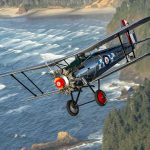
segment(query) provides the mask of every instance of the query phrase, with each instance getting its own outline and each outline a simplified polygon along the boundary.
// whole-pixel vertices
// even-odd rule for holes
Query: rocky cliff
[[[110,7],[116,7],[120,6],[123,0],[97,0],[95,1],[90,4],[85,7],[87,8],[97,8]]]
[[[129,21],[129,23],[131,23],[139,19],[141,19],[150,15],[150,0],[143,0],[145,1],[139,0],[124,0],[124,1],[121,6],[117,8],[116,13],[112,19],[108,26],[108,31],[109,33],[114,31],[120,28],[120,21],[121,19],[125,19]],[[145,60],[135,64],[121,72],[121,79],[126,80],[134,80],[137,82],[143,82],[143,80],[145,77],[150,78],[150,73],[149,66],[150,68],[149,62],[149,58],[145,59]],[[140,39],[150,36],[150,32],[149,27],[150,29],[150,23],[148,23],[136,29],[135,31],[137,35],[137,38]],[[140,44],[136,47],[136,55],[139,56],[140,56],[148,52],[150,52],[150,43],[148,40],[147,42]]]

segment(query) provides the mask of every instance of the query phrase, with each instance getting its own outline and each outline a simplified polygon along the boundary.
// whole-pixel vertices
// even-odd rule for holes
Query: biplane
[[[85,49],[79,51],[75,51],[61,58],[34,66],[16,70],[11,72],[0,73],[0,77],[11,76],[15,80],[29,92],[32,94],[32,98],[37,98],[45,96],[48,96],[52,93],[49,91],[44,92],[27,74],[27,72],[33,71],[45,68],[48,68],[49,75],[54,77],[54,84],[57,88],[57,92],[60,93],[68,94],[71,96],[71,100],[68,101],[66,106],[68,113],[72,116],[76,116],[79,112],[79,107],[94,101],[96,101],[98,105],[103,106],[107,103],[107,98],[105,92],[101,90],[101,85],[100,81],[104,78],[110,75],[115,72],[120,70],[132,64],[145,58],[146,57],[150,56],[150,53],[147,53],[140,57],[136,57],[135,52],[135,48],[137,44],[144,42],[150,39],[150,37],[147,37],[138,41],[135,33],[134,29],[150,21],[150,17],[145,18],[137,21],[129,25],[126,20],[121,20],[122,28],[115,32],[109,36],[105,37],[103,40],[99,41]],[[79,103],[79,98],[83,88],[89,88],[92,92],[94,94],[95,100],[90,101],[80,104]],[[39,94],[34,93],[27,85],[16,76],[18,74],[22,74],[39,92]],[[116,39],[121,43],[107,48],[101,49],[101,46]],[[125,59],[126,60],[124,64],[117,66],[119,67],[114,67],[118,62]],[[97,82],[98,86],[97,90],[95,92],[93,82]],[[70,59],[73,58],[74,60]],[[52,68],[55,67],[55,69]]]

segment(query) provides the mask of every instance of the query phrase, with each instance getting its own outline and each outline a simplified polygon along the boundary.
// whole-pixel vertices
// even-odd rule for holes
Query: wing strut
[[[136,58],[135,51],[134,53],[134,48],[135,48],[133,43],[131,41],[130,44],[132,49],[133,57]],[[127,30],[128,35],[130,35],[129,30]]]
[[[44,92],[31,80],[24,72],[20,72],[34,85],[41,93],[42,95]]]
[[[11,74],[12,77],[19,83],[28,91],[34,96],[36,97],[37,95],[33,92],[25,85],[18,79],[16,78],[14,74]]]
[[[121,39],[120,34],[118,34],[118,37],[122,47],[124,54],[125,58],[126,56],[126,61],[129,62],[129,61],[127,57],[123,43]]]

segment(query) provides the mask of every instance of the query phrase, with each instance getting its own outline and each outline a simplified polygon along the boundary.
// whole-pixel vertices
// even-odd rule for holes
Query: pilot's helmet
[[[81,58],[85,57],[85,53],[80,53],[78,56]]]

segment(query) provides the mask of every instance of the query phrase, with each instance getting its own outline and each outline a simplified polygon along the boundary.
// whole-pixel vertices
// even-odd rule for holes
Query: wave
[[[64,39],[66,37],[62,36],[56,36],[56,37],[52,39],[52,42],[60,41]]]
[[[90,34],[83,31],[79,31],[77,32],[76,33],[75,37],[79,37],[84,36]]]
[[[57,37],[57,36],[65,34],[63,35],[66,35],[68,33],[70,33],[70,31],[63,29],[50,29],[45,33],[48,35],[53,35]]]
[[[20,45],[16,47],[18,48],[19,46],[19,48],[27,46],[30,46],[30,44],[33,48],[33,46],[36,47],[44,45],[43,44],[35,41],[29,40],[27,40],[22,42],[19,44]]]
[[[14,136],[14,138],[25,138],[26,136],[26,134],[20,134],[22,135],[15,133]]]
[[[46,35],[45,37],[40,40],[40,42],[45,42],[50,41],[56,36],[54,35]]]
[[[128,82],[117,80],[112,80],[111,82],[103,84],[102,87],[103,90],[110,93],[107,94],[107,95],[109,99],[109,101],[118,101],[118,100],[117,98],[121,95],[122,91],[122,90],[126,89],[128,91],[132,86],[136,86],[140,85],[133,82]],[[122,99],[125,100],[127,99]]]
[[[99,142],[102,142],[103,136],[104,135],[100,134],[100,131],[96,131],[98,132],[93,133],[88,136],[88,139],[93,139],[91,140],[95,139],[93,140],[99,140]]]
[[[15,31],[15,29],[3,27],[0,27],[0,30],[3,31],[8,32],[6,33],[13,31]]]
[[[55,60],[56,59],[61,58],[65,55],[57,55],[50,53],[46,53],[44,54],[40,54],[41,58],[45,61]]]
[[[61,46],[57,44],[42,44],[45,46],[50,49],[55,48],[57,48]]]
[[[0,44],[0,48],[3,48],[4,46]]]
[[[38,33],[40,34],[46,31],[46,29],[42,28],[40,29],[38,29],[37,32]]]
[[[6,47],[10,48],[9,47],[12,49],[8,49],[11,50],[7,52],[13,51],[15,53],[21,53],[21,50],[19,50],[23,48],[26,49],[30,49],[31,46],[31,48],[36,47],[44,45],[43,44],[36,41],[29,40],[25,40],[23,41],[20,39],[11,39],[7,38],[3,41],[3,45],[1,46]],[[11,48],[12,46],[13,48]]]
[[[114,83],[110,82],[108,83],[103,83],[101,87],[102,87],[103,90],[107,92],[108,90],[108,92],[111,91],[118,89],[120,87],[118,85],[114,86],[110,86]]]
[[[29,45],[40,46],[44,44],[34,41],[30,40],[26,40],[26,41],[21,42],[26,45]]]
[[[89,142],[87,143],[88,142],[83,143],[80,145],[75,146],[68,149],[66,150],[76,150],[84,148],[88,148],[93,147],[93,146],[98,144],[99,145],[103,144],[102,143],[103,135],[98,132],[94,132],[96,133],[93,133],[88,136]],[[90,141],[90,140],[94,140],[95,141]]]
[[[50,42],[54,42],[63,40],[65,37],[66,36],[58,36],[51,34],[50,35],[46,35],[45,38],[44,38],[39,41],[44,42],[48,42],[46,41]]]
[[[72,45],[68,45],[68,48],[72,48]]]
[[[84,148],[88,148],[92,147],[96,144],[101,144],[100,141],[96,141],[90,142],[89,140],[89,143],[84,143],[80,145],[75,146],[71,148],[66,149],[69,150],[78,150]]]
[[[91,34],[91,33],[95,35],[96,34],[102,34],[103,30],[104,32],[104,27],[94,26],[89,26],[85,31],[90,34]]]
[[[21,39],[13,39],[7,38],[3,41],[5,41],[3,45],[6,46],[10,46],[11,44],[11,46],[21,42]]]
[[[18,54],[22,52],[22,50],[13,50],[14,53]]]
[[[114,81],[113,82],[120,86],[125,87],[123,88],[129,89],[129,87],[134,86],[138,86],[140,85],[133,82],[129,82],[125,81],[116,80]]]
[[[76,47],[75,49],[74,47],[74,51],[76,51],[80,49],[81,48]]]
[[[23,50],[12,49],[8,49],[8,53],[13,52],[17,54],[21,53],[22,51]]]
[[[5,88],[7,87],[3,84],[0,84],[0,90],[4,89]]]
[[[0,56],[6,55],[11,53],[9,52],[13,50],[11,49],[9,49],[5,51],[1,53],[0,52]]]
[[[94,30],[92,29],[96,30],[94,29],[98,30],[101,30],[105,28],[101,26],[90,26],[89,25],[88,30]]]
[[[113,93],[112,91],[111,94],[107,97],[109,97],[108,100],[111,101],[118,101],[117,97],[118,98],[121,94],[121,91],[116,91],[116,89]]]
[[[19,56],[18,55],[15,59],[14,58],[12,62],[16,62],[22,60],[31,56],[33,55],[30,53],[24,53],[23,55]]]
[[[9,111],[5,113],[7,114],[16,114],[20,113],[24,111],[30,107],[29,105],[24,105],[26,106],[22,106],[18,108],[9,110]]]
[[[6,96],[4,96],[0,98],[0,102],[3,102],[5,100],[11,98],[9,97],[13,97],[19,94],[17,93],[13,93],[15,94],[9,94]]]
[[[42,76],[46,74],[48,72],[44,71],[42,72],[41,73]]]
[[[25,40],[26,40],[36,37],[36,34],[35,33],[24,30],[18,35],[22,35],[20,36]]]
[[[118,89],[119,91],[123,89],[124,87],[127,91],[130,87],[135,86],[136,86],[140,85],[133,82],[120,81],[119,79],[115,79],[117,80],[112,80],[108,83],[103,83],[102,85],[102,89],[108,91],[110,90],[114,90]]]

